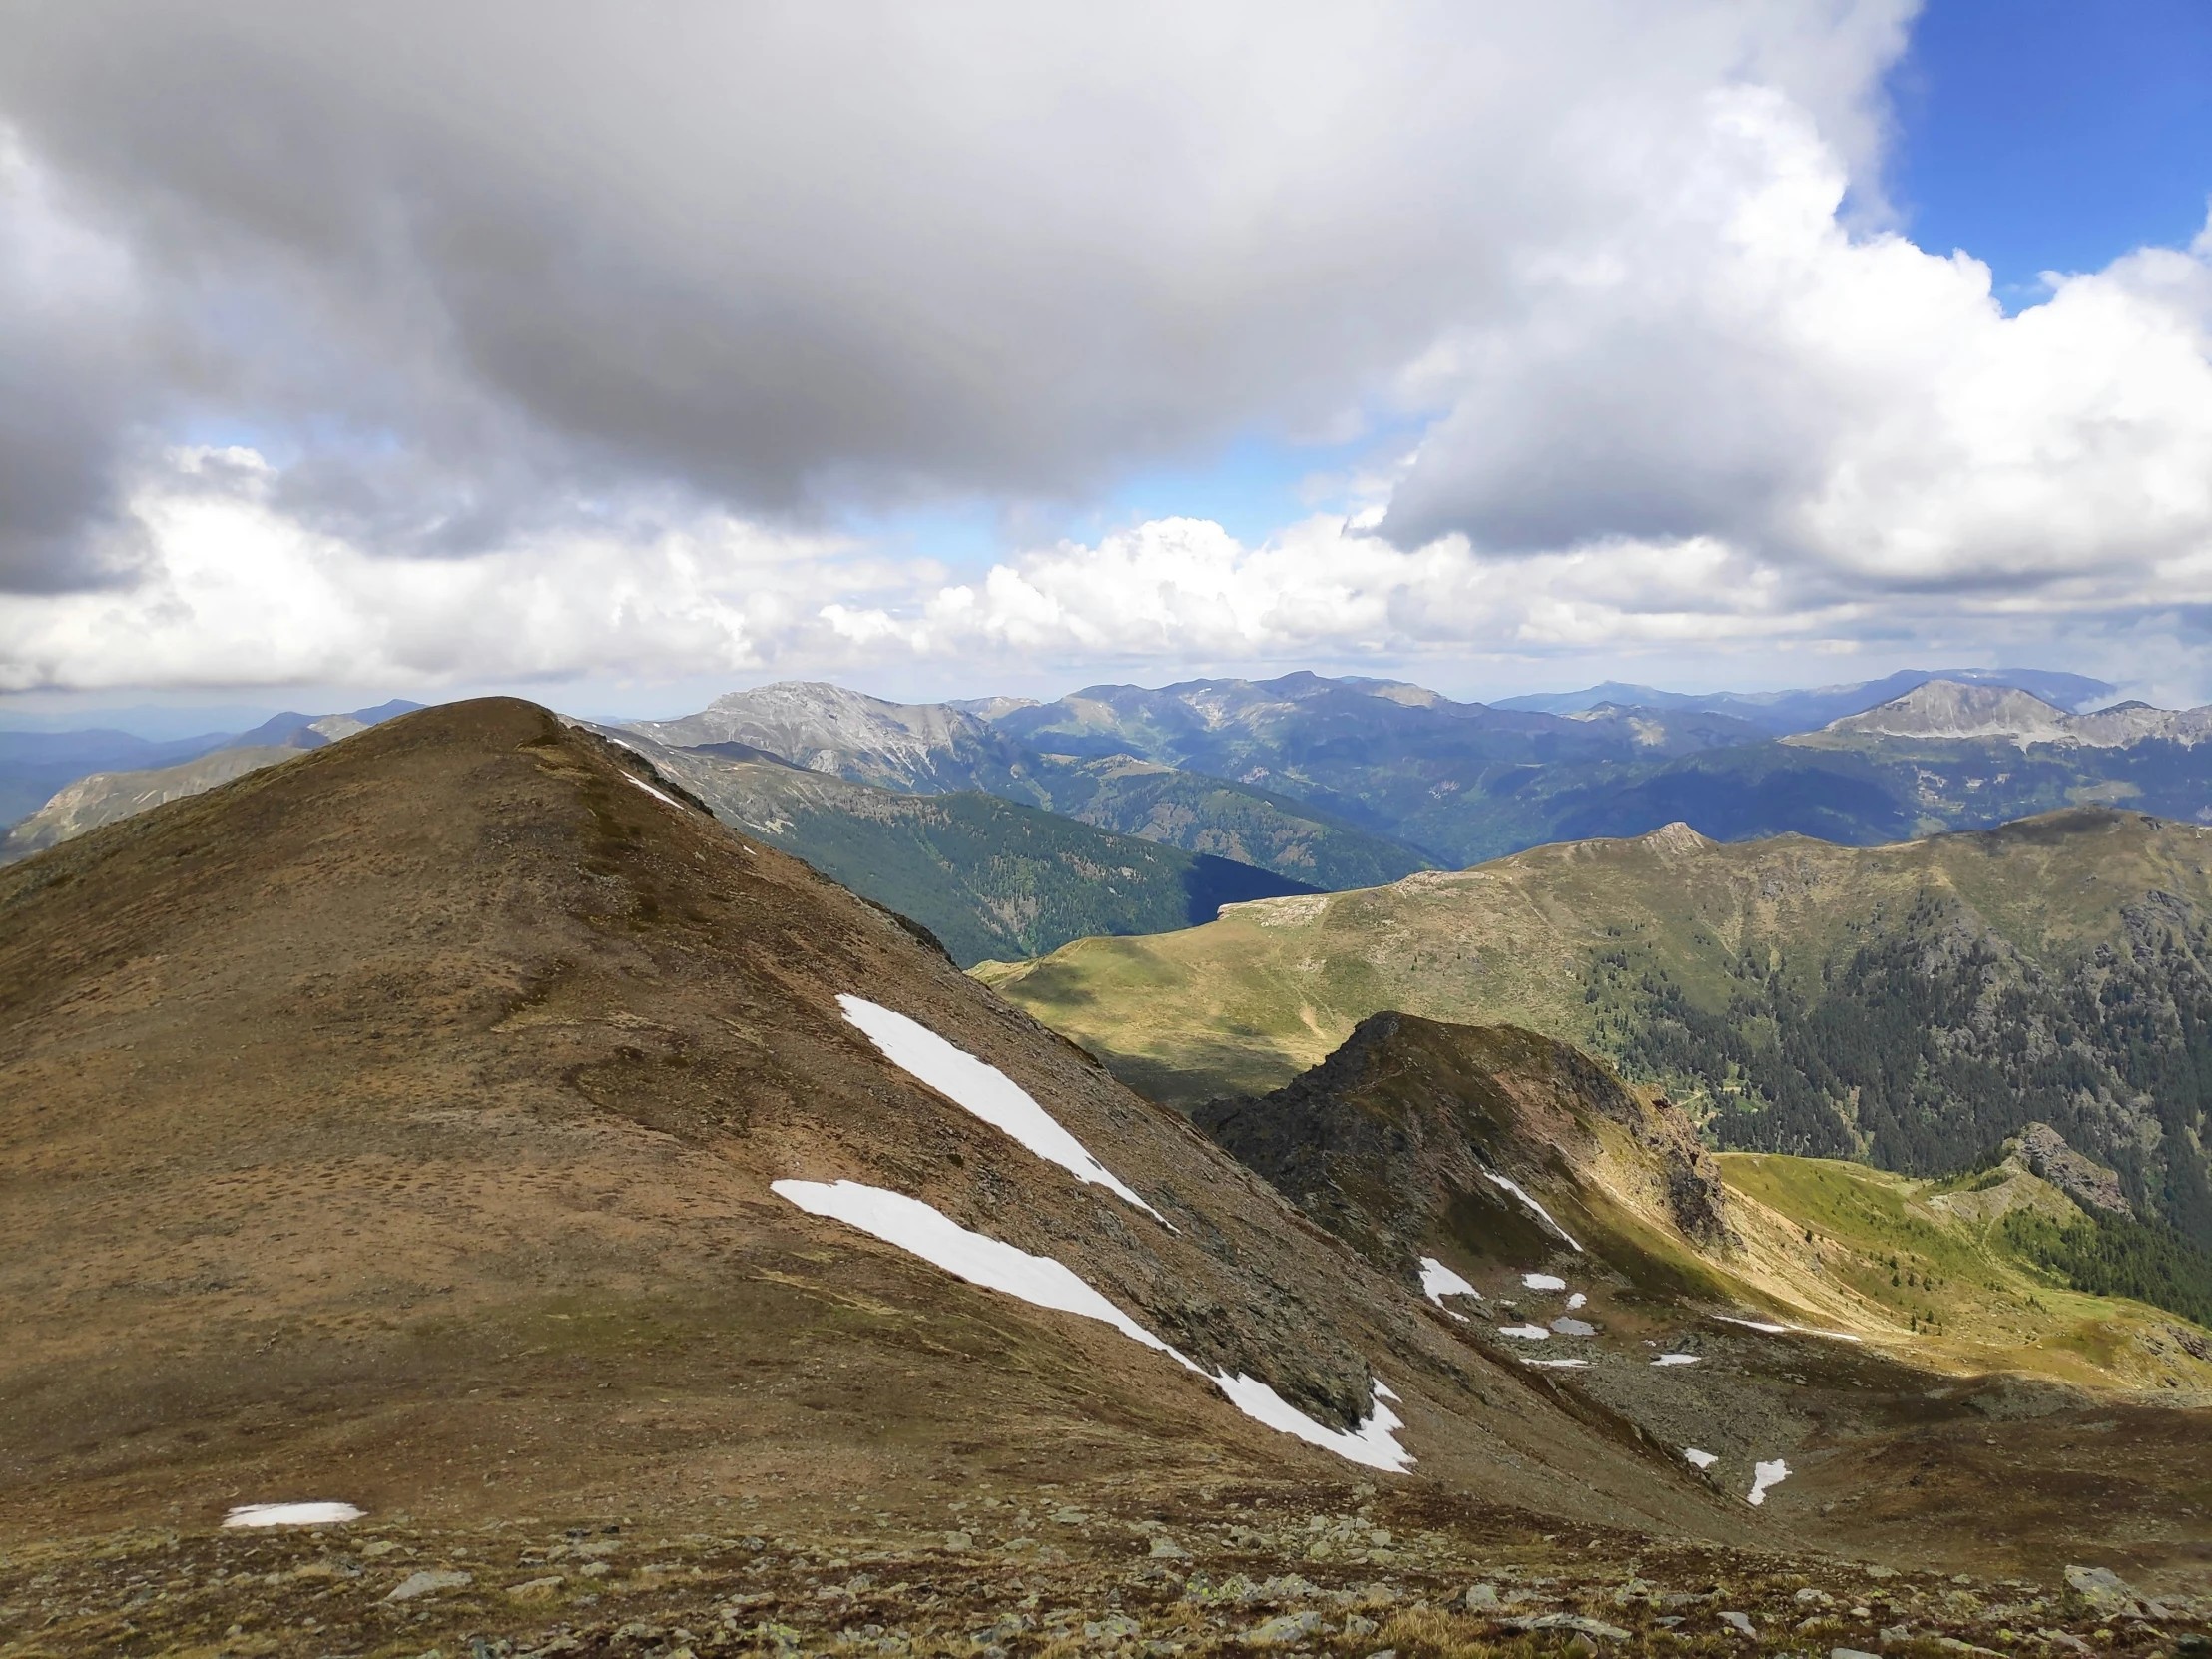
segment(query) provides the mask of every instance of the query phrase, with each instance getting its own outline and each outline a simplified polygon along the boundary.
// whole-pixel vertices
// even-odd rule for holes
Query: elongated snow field
[[[1100,1185],[1169,1226],[1148,1203],[1118,1179],[1020,1086],[990,1065],[963,1051],[914,1019],[855,996],[841,993],[837,999],[847,1021],[862,1031],[887,1059],[977,1117],[1019,1142],[1036,1155],[1063,1168],[1084,1183]]]
[[[635,775],[625,774],[631,783],[656,799],[680,811],[684,810],[681,804],[661,790]]]
[[[1492,1183],[1512,1193],[1525,1206],[1539,1217],[1577,1253],[1582,1254],[1584,1249],[1556,1220],[1545,1207],[1511,1179],[1484,1168],[1481,1173]]]
[[[1716,1319],[1769,1334],[1795,1334],[1853,1343],[1863,1343],[1864,1339],[1854,1334],[1789,1324],[1760,1321],[1725,1315],[1714,1315]]]
[[[771,1183],[772,1191],[810,1213],[835,1219],[904,1250],[972,1284],[1011,1295],[1030,1304],[1099,1321],[1214,1382],[1233,1406],[1254,1420],[1361,1464],[1397,1473],[1415,1460],[1394,1438],[1402,1421],[1387,1403],[1396,1397],[1380,1379],[1375,1380],[1373,1408],[1356,1431],[1332,1429],[1300,1411],[1264,1382],[1245,1375],[1209,1372],[1145,1329],[1056,1259],[1037,1256],[960,1226],[923,1201],[847,1180],[826,1183],[787,1179]]]
[[[365,1512],[350,1503],[327,1501],[253,1504],[231,1508],[222,1524],[225,1528],[330,1524],[347,1522],[360,1518]]]
[[[1033,1255],[958,1225],[925,1202],[845,1179],[830,1184],[793,1180],[772,1182],[772,1191],[810,1213],[836,1219],[898,1247],[972,1284],[1009,1294],[1036,1306],[1063,1311],[1109,1324],[1131,1339],[1161,1352],[1172,1352],[1166,1344],[1132,1320],[1058,1260]]]

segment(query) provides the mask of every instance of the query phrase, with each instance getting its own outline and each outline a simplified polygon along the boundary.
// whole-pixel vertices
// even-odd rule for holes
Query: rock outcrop
[[[2019,1154],[2033,1174],[2053,1185],[2076,1203],[2090,1210],[2133,1217],[2134,1213],[2115,1172],[2075,1151],[2053,1127],[2036,1121],[2025,1126],[2016,1138]]]

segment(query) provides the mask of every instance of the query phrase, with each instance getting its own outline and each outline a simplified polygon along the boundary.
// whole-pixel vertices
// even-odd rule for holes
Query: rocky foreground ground
[[[1460,1655],[2114,1653],[2145,1656],[2208,1652],[2212,1598],[2145,1597],[2103,1569],[2070,1568],[2062,1582],[1985,1581],[1806,1556],[1748,1554],[1585,1529],[1538,1532],[1526,1515],[1357,1485],[1195,1489],[1165,1501],[1123,1488],[1055,1487],[947,1502],[935,1530],[856,1506],[735,1499],[668,1527],[641,1518],[519,1519],[465,1530],[412,1525],[405,1515],[370,1515],[344,1526],[245,1531],[195,1527],[19,1545],[0,1556],[0,1655],[428,1656],[795,1654],[979,1655],[1297,1653],[1431,1659]]]

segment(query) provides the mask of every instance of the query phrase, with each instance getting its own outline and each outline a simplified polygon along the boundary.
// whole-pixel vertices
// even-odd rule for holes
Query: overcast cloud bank
[[[19,6],[0,35],[0,689],[830,673],[938,661],[1001,679],[1051,665],[1574,657],[1976,646],[2005,655],[2065,636],[2078,667],[2134,666],[2195,637],[2212,602],[2212,244],[2135,253],[2007,318],[1980,264],[1884,229],[1881,83],[1911,21],[1904,3],[1116,9],[713,7],[382,7],[350,15],[269,3]],[[1317,488],[1322,509],[1247,547],[1205,520],[1169,519],[948,568],[854,534],[855,518],[957,500],[1083,505],[1143,467],[1190,463],[1231,438],[1358,440],[1365,458]]]

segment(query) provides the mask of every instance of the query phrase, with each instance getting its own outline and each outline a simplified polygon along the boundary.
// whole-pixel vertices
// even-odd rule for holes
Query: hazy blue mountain
[[[830,687],[772,687],[723,699],[697,717],[639,727],[704,742],[734,742],[848,779],[913,791],[972,788],[1194,851],[1218,853],[1331,889],[1392,879],[1426,863],[1458,867],[1557,839],[1640,834],[1677,820],[1723,841],[1794,831],[1857,846],[1986,825],[2086,801],[2114,802],[2189,820],[2212,810],[2212,715],[2129,704],[2077,716],[2070,708],[2111,688],[2079,676],[2022,669],[1936,680],[1916,673],[1850,687],[1701,700],[1607,686],[1621,697],[1666,697],[1671,707],[1606,699],[1567,713],[1458,702],[1405,682],[1294,674],[1271,680],[1203,679],[1157,688],[1101,684],[1050,702],[984,698],[961,705],[892,705]],[[1830,709],[1846,711],[1779,739],[1771,731]],[[1697,703],[1728,700],[1761,720]]]
[[[766,759],[853,782],[924,796],[974,790],[1166,845],[1266,868],[1299,882],[1332,888],[1374,884],[1428,866],[1434,860],[1306,797],[1223,776],[1215,769],[1179,769],[1130,742],[1091,743],[1050,731],[1032,743],[1015,726],[1033,705],[1019,699],[979,699],[965,704],[903,705],[823,683],[791,682],[725,695],[696,715],[666,721],[637,721],[610,728],[691,752]]]
[[[683,748],[658,744],[622,728],[593,728],[646,759],[663,779],[684,790],[730,826],[802,858],[840,884],[927,927],[963,967],[988,959],[1020,959],[1049,951],[1078,937],[1158,932],[1211,921],[1224,903],[1318,891],[1315,886],[1242,862],[1123,834],[976,791],[923,794],[894,791],[789,765],[730,744]]]
[[[1737,717],[1774,736],[1810,731],[1893,700],[1932,680],[2017,688],[2069,712],[2111,695],[2118,689],[2105,682],[2064,672],[2029,669],[1944,669],[1928,671],[1906,670],[1875,681],[1763,693],[1681,693],[1614,681],[1577,691],[1525,695],[1498,701],[1494,708],[1570,715],[1608,704],[1674,711],[1703,711]]]
[[[158,768],[186,761],[232,742],[231,736],[220,732],[156,743],[123,731],[103,728],[71,731],[0,731],[0,826],[11,825],[36,811],[62,787],[93,772]]]
[[[421,705],[396,699],[376,707],[317,717],[286,711],[244,733],[212,735],[159,744],[117,732],[29,733],[0,731],[0,802],[27,807],[12,813],[5,838],[0,840],[0,863],[16,860],[103,824],[132,816],[167,801],[201,793],[242,774],[340,739]]]

